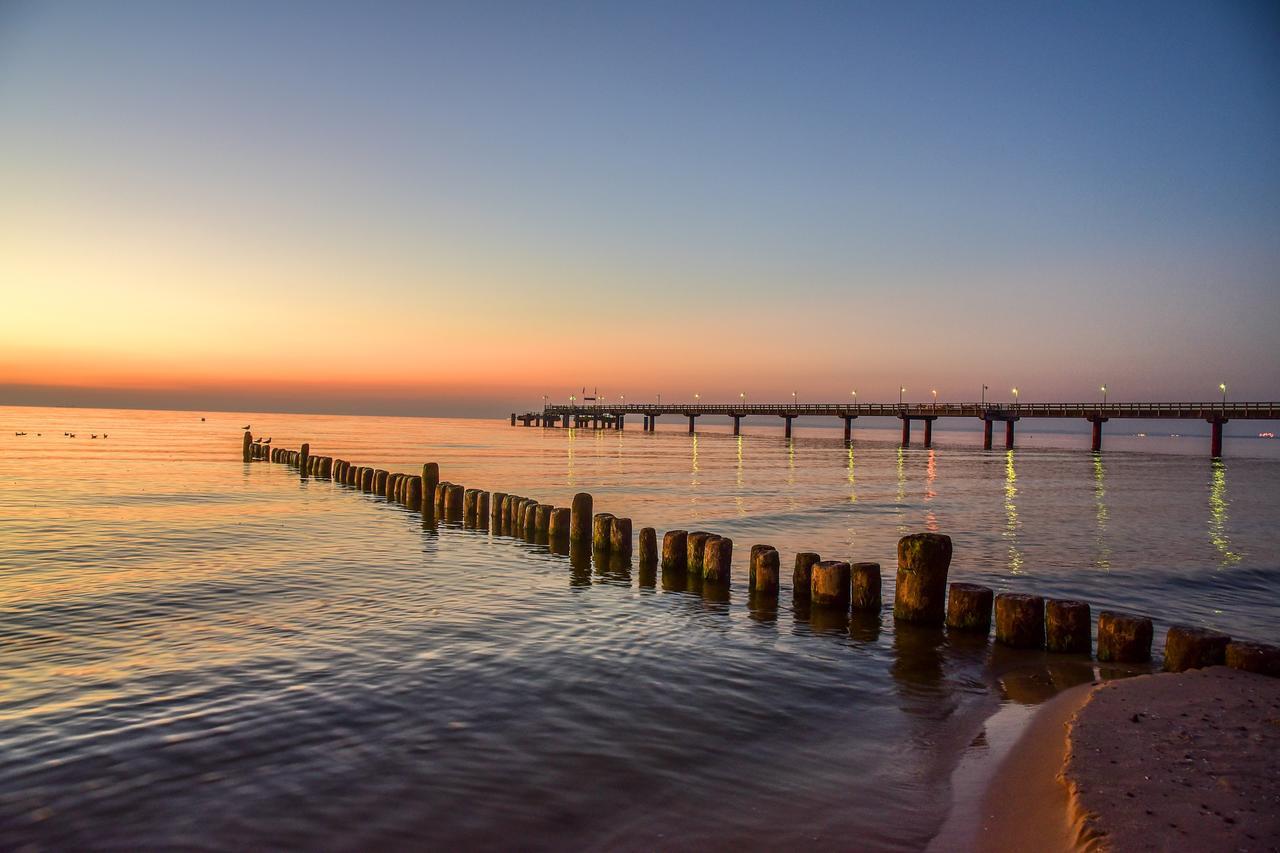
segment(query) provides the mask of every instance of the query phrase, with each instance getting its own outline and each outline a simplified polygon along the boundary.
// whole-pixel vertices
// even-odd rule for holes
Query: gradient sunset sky
[[[1114,400],[1212,400],[1222,380],[1234,399],[1276,399],[1280,384],[1280,7],[1273,3],[352,3],[0,3],[0,403],[429,414],[499,414],[593,387],[632,399],[771,399],[895,401],[901,384],[910,399],[975,400],[986,382],[1000,399],[1016,384],[1024,401],[1094,399],[1105,381]]]

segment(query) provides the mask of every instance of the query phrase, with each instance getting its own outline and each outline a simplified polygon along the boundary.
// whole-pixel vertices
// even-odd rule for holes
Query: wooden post
[[[776,598],[779,590],[780,562],[780,555],[776,549],[766,546],[764,550],[753,553],[753,562],[750,581],[750,589],[757,597]]]
[[[1097,659],[1102,662],[1140,663],[1149,661],[1153,632],[1150,618],[1103,610],[1099,615],[1097,630]]]
[[[1181,625],[1173,625],[1167,630],[1164,654],[1164,670],[1170,672],[1180,672],[1190,669],[1226,664],[1226,649],[1231,640],[1228,635],[1200,628]]]
[[[489,530],[490,501],[488,492],[481,490],[477,497],[475,524],[477,529],[485,530]]]
[[[521,535],[526,541],[535,542],[537,538],[536,524],[538,501],[529,498],[524,504],[522,511],[522,524]]]
[[[947,607],[946,624],[949,629],[964,631],[979,631],[985,635],[990,631],[994,593],[991,588],[967,583],[951,583],[949,589]]]
[[[947,579],[952,553],[952,543],[949,536],[931,533],[923,533],[903,537],[898,544],[898,562],[894,608],[894,619],[925,625],[942,625],[944,621]]]
[[[463,519],[464,527],[472,528],[476,526],[476,514],[478,506],[478,498],[479,490],[475,488],[465,488],[463,498]]]
[[[446,494],[446,504],[445,509],[447,517],[453,520],[458,520],[462,515],[465,490],[463,486],[459,484],[450,484],[449,488]]]
[[[508,494],[500,492],[493,492],[491,502],[491,515],[490,526],[491,530],[497,533],[501,533],[503,526],[502,518],[503,510],[503,504]]]
[[[611,555],[617,558],[630,561],[633,549],[632,528],[632,522],[630,518],[621,518],[615,517],[612,521],[609,547]]]
[[[826,560],[817,563],[812,567],[811,590],[811,601],[814,606],[847,608],[850,600],[851,578],[851,567],[846,561]]]
[[[548,524],[548,539],[554,543],[568,543],[571,524],[571,513],[569,508],[554,508],[551,513]]]
[[[373,483],[373,493],[376,495],[384,495],[386,490],[386,483],[388,476],[388,471],[381,469],[375,469]]]
[[[242,444],[242,458],[243,462],[251,462],[253,458],[253,438],[251,432],[247,430],[243,433]]]
[[[638,544],[638,561],[642,569],[649,568],[656,568],[658,557],[657,553],[656,532],[653,527],[644,527],[639,531]]]
[[[853,610],[879,612],[882,605],[881,589],[882,585],[880,564],[876,562],[858,562],[851,565],[851,605]]]
[[[1228,667],[1280,678],[1280,646],[1239,641],[1232,641],[1227,646],[1225,653],[1225,662]]]
[[[688,533],[683,530],[671,530],[664,534],[662,550],[662,568],[664,572],[679,571],[688,572],[688,545],[687,541]]]
[[[796,554],[793,576],[793,596],[796,601],[806,601],[810,599],[812,579],[812,567],[822,560],[819,554],[812,552],[800,552]]]
[[[302,443],[300,451],[300,455],[299,466],[302,471],[306,472],[310,456],[309,443]]]
[[[767,551],[775,550],[772,545],[764,544],[756,544],[751,547],[749,554],[748,581],[748,589],[751,590],[755,589],[756,583],[756,574],[758,562],[761,554]]]
[[[434,509],[436,505],[435,498],[436,487],[440,480],[440,475],[438,463],[433,462],[423,463],[422,470],[423,490],[424,502],[429,501]]]
[[[711,534],[701,531],[687,533],[687,556],[686,567],[688,572],[701,577],[703,573],[703,561],[706,543]]]
[[[573,499],[571,509],[570,534],[570,541],[585,543],[591,541],[593,518],[593,500],[591,495],[587,493],[576,493]]]
[[[608,553],[610,549],[612,526],[614,517],[611,513],[604,512],[593,515],[592,540],[593,551]]]
[[[1039,596],[1013,593],[1003,593],[995,597],[996,641],[1013,648],[1043,648],[1045,644],[1045,630],[1044,599]]]
[[[408,484],[406,492],[406,504],[412,510],[417,511],[421,509],[422,503],[422,480],[420,476],[415,475],[408,478]]]
[[[704,547],[703,564],[703,580],[714,583],[726,583],[730,580],[733,543],[731,538],[716,536],[709,536]]]
[[[375,471],[372,467],[364,467],[361,481],[361,491],[368,493],[374,491]]]
[[[1091,608],[1087,602],[1071,600],[1048,599],[1045,603],[1045,621],[1046,647],[1048,651],[1058,653],[1080,653],[1089,654],[1092,650],[1091,625]]]
[[[550,523],[551,517],[554,507],[548,504],[537,504],[535,508],[535,521],[534,525],[535,535],[539,540],[548,539],[550,532]]]

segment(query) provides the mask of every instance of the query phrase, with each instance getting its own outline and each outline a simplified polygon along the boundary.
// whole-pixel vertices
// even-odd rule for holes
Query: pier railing
[[[1200,419],[1218,418],[1235,419],[1280,419],[1280,402],[1220,402],[1091,403],[859,403],[773,403],[767,404],[686,402],[664,403],[629,403],[549,404],[541,410],[545,415],[604,414],[613,415],[720,415],[733,417],[758,416],[798,417],[803,416],[854,417],[985,417],[993,415],[1025,417],[1069,418],[1084,417],[1163,419],[1169,418]]]

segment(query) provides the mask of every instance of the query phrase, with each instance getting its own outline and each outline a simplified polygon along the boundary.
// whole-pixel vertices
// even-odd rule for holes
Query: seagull
[[[66,434],[70,437],[75,438],[77,434],[71,433]]]
[[[270,444],[272,439],[269,437],[262,441],[263,444]]]
[[[95,434],[91,434],[91,439],[95,439],[99,437]]]
[[[246,425],[241,428],[245,430],[246,430],[250,429],[250,425]]]

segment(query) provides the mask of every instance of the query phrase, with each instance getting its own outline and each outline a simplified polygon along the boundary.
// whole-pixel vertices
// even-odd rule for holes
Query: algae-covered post
[[[248,462],[252,461],[253,445],[253,440],[251,432],[246,430],[243,435],[242,450],[242,457],[244,462]]]
[[[718,536],[709,536],[704,547],[702,573],[703,579],[711,583],[722,584],[726,583],[730,580],[733,544],[732,538]]]
[[[882,601],[881,588],[882,584],[880,564],[875,562],[858,562],[851,565],[851,594],[850,601],[852,609],[860,611],[873,611],[877,612],[881,609]]]
[[[813,566],[821,561],[820,555],[814,552],[800,552],[796,554],[793,573],[793,598],[798,601],[808,601],[811,595],[812,575]]]
[[[662,555],[661,561],[664,572],[675,571],[687,571],[687,531],[681,530],[666,531],[663,538]]]
[[[410,510],[418,511],[422,505],[422,481],[419,475],[409,476],[406,494],[406,504]]]
[[[994,594],[991,588],[979,585],[966,583],[951,583],[949,589],[946,622],[947,628],[955,630],[980,632],[986,635],[990,631]]]
[[[623,518],[615,517],[611,524],[609,548],[612,555],[620,559],[629,561],[632,555],[633,544],[632,535],[632,522],[630,518]]]
[[[1045,643],[1044,599],[1039,596],[1013,593],[1003,593],[995,597],[996,641],[1013,648],[1043,648]]]
[[[1099,615],[1097,630],[1097,659],[1103,662],[1142,663],[1150,660],[1153,631],[1151,620],[1146,617],[1126,614],[1110,611],[1102,611]]]
[[[645,527],[640,529],[638,536],[638,552],[637,559],[642,569],[647,568],[656,568],[657,560],[656,530],[651,527]]]
[[[898,544],[898,562],[894,608],[894,619],[918,624],[942,626],[945,616],[947,576],[952,555],[952,543],[949,536],[931,533],[920,533],[901,538]]]
[[[1045,602],[1045,621],[1046,647],[1048,651],[1058,653],[1090,653],[1092,649],[1090,604],[1082,601],[1051,599]]]
[[[687,544],[687,553],[686,568],[689,573],[701,576],[703,569],[703,563],[705,547],[710,534],[703,531],[695,531],[687,534],[686,540]]]
[[[847,608],[850,600],[851,576],[851,567],[847,562],[834,560],[824,560],[812,566],[810,599],[813,605],[831,608]]]
[[[299,459],[299,466],[302,471],[306,473],[310,455],[309,444],[305,442],[301,445]]]
[[[567,544],[569,540],[571,513],[569,508],[559,507],[552,510],[548,524],[548,538],[551,543],[558,545],[562,543]]]
[[[778,551],[771,547],[767,547],[755,554],[754,573],[750,586],[752,591],[758,596],[766,598],[776,598],[779,590],[780,568],[780,556]]]
[[[1232,641],[1228,635],[1196,627],[1181,625],[1173,625],[1167,630],[1164,654],[1164,670],[1171,672],[1180,672],[1189,669],[1206,667],[1225,664],[1227,646]]]
[[[593,513],[593,500],[591,495],[587,493],[577,493],[572,500],[570,530],[570,542],[590,542],[592,535]]]
[[[593,515],[592,546],[594,551],[606,552],[610,550],[612,527],[614,517],[611,513],[604,512]]]

